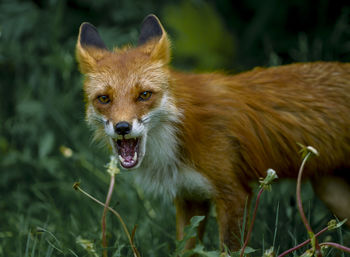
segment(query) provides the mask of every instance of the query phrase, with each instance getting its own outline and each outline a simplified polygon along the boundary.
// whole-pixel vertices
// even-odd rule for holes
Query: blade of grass
[[[34,240],[32,251],[31,256],[32,257],[36,256],[35,255],[36,246],[37,242],[37,235],[35,235]]]
[[[63,251],[58,248],[52,243],[48,240],[46,240],[49,245],[51,245],[52,249],[53,248],[62,254],[63,254]]]
[[[277,234],[278,227],[279,215],[279,202],[278,200],[276,211],[275,227],[274,231],[273,242],[273,247],[275,250],[275,245]]]
[[[339,227],[338,231],[339,237],[340,241],[339,239],[341,245],[343,245],[344,241],[343,240],[342,227]],[[345,257],[345,253],[343,251],[342,253],[342,257]]]
[[[67,250],[72,253],[75,257],[79,257],[73,250],[69,249]]]
[[[241,243],[243,246],[244,242],[245,234],[247,222],[248,222],[248,217],[247,213],[248,209],[248,203],[249,201],[247,197],[245,204],[243,219],[243,221],[241,231]]]
[[[47,250],[46,253],[45,257],[51,257],[53,251],[53,247],[50,245],[49,245]]]
[[[29,250],[30,238],[30,232],[28,232],[27,240],[26,245],[25,253],[24,257],[28,257]]]

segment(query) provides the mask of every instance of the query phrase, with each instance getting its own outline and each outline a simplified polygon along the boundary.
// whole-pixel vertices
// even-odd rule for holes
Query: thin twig
[[[340,244],[332,242],[324,242],[319,244],[321,245],[319,246],[328,246],[339,249],[340,250],[345,252],[350,253],[350,248],[348,247],[346,247]]]
[[[108,253],[107,248],[108,245],[106,237],[106,216],[111,198],[112,196],[115,180],[115,175],[111,175],[110,183],[108,193],[106,199],[106,203],[105,201],[104,208],[101,222],[102,232],[102,241],[103,253],[103,257],[108,257]]]
[[[277,256],[279,257],[283,257],[287,255],[308,244],[311,242],[311,239],[309,239],[292,248],[287,250],[281,254]],[[328,231],[328,227],[326,227],[320,231],[313,236],[317,237],[327,231]]]
[[[308,160],[312,153],[310,152],[309,151],[303,160],[299,170],[297,181],[297,187],[296,191],[297,203],[300,215],[303,222],[308,232],[309,236],[311,240],[314,239],[315,246],[314,244],[313,247],[315,247],[316,255],[318,257],[322,257],[322,255],[320,247],[312,229],[305,215],[302,204],[301,195],[301,181],[302,175],[306,161]]]
[[[304,158],[299,170],[297,181],[297,188],[296,193],[297,199],[297,203],[300,215],[304,225],[309,233],[313,233],[311,226],[309,224],[304,212],[302,204],[301,195],[301,181],[302,175],[304,168],[306,162],[311,154],[310,151]]]
[[[264,187],[261,187],[261,188],[258,193],[255,204],[254,210],[253,212],[253,216],[250,224],[249,227],[246,239],[243,246],[242,246],[240,254],[240,257],[243,257],[245,249],[247,246],[250,240],[251,235],[255,220],[259,203],[260,197],[263,191],[264,191]]]

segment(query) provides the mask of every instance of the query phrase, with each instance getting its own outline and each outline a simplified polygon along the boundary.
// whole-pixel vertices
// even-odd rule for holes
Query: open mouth
[[[139,152],[140,138],[131,138],[127,139],[123,138],[124,139],[113,139],[114,144],[117,151],[118,157],[120,161],[122,167],[127,168],[131,168],[137,165],[139,156]]]

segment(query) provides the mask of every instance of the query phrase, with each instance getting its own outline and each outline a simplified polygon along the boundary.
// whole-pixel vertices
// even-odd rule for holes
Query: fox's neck
[[[205,198],[209,198],[211,193],[211,188],[207,179],[198,173],[192,163],[184,153],[185,147],[183,143],[183,135],[186,131],[184,122],[184,111],[181,107],[181,102],[175,98],[172,92],[167,92],[162,101],[162,108],[159,109],[158,117],[154,122],[154,126],[148,131],[147,136],[146,154],[142,163],[137,173],[136,181],[147,191],[158,194],[169,199],[173,199],[177,196],[182,195],[193,196]],[[176,88],[175,84],[170,86]]]
[[[178,194],[177,190],[178,172],[180,164],[179,155],[178,151],[179,147],[178,137],[177,124],[181,122],[181,114],[177,110],[171,95],[169,93],[165,93],[162,100],[161,106],[153,118],[152,125],[147,134],[146,153],[143,161],[137,173],[138,175],[136,179],[138,183],[140,183],[146,191],[155,192],[161,195],[166,195],[172,199]]]

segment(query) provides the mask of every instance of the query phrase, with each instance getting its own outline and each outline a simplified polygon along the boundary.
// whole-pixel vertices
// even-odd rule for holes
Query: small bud
[[[319,156],[319,153],[318,152],[314,147],[310,146],[306,146],[300,143],[297,143],[301,149],[299,152],[301,153],[302,158],[303,160],[306,156],[310,157],[310,152],[313,155]]]
[[[334,219],[332,219],[332,220],[328,222],[328,230],[332,230],[336,229],[340,227],[347,222],[347,219],[346,219],[342,221],[338,222]]]
[[[264,179],[260,179],[259,184],[260,182],[260,187],[263,187],[268,190],[271,190],[271,186],[270,186],[273,180],[277,179],[278,177],[276,171],[272,169],[268,169],[267,171],[267,175]]]
[[[62,145],[62,146],[59,147],[59,149],[61,153],[65,158],[69,158],[72,157],[73,153],[72,149],[68,147]]]
[[[306,149],[310,152],[317,156],[319,156],[319,154],[317,150],[313,147],[311,146],[307,146]]]
[[[305,251],[300,257],[311,257],[315,254],[314,253],[313,249],[309,249]]]
[[[337,221],[334,219],[333,219],[329,221],[327,225],[329,231],[330,230],[335,229],[337,225]]]
[[[120,171],[118,167],[117,168],[118,160],[114,155],[111,155],[110,158],[110,162],[106,165],[107,169],[107,172],[112,176],[117,174],[121,172]]]
[[[275,255],[274,248],[272,245],[272,247],[268,249],[264,252],[263,257],[274,257]]]
[[[321,248],[322,253],[323,252],[329,248],[329,246],[327,245],[322,245]]]
[[[278,178],[276,171],[272,169],[268,169],[267,172],[267,177],[268,177],[272,180],[273,180]]]
[[[76,243],[86,250],[91,256],[98,256],[96,252],[95,247],[93,241],[92,241],[85,239],[84,239],[79,236],[76,240]]]
[[[80,186],[80,182],[76,182],[73,184],[73,188],[76,190],[78,190],[79,186]]]

